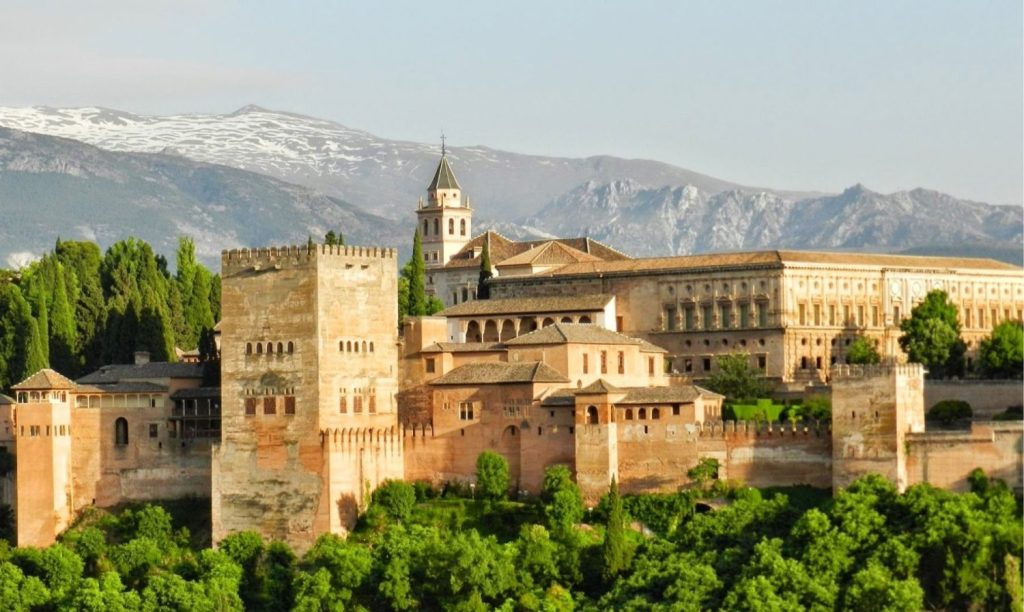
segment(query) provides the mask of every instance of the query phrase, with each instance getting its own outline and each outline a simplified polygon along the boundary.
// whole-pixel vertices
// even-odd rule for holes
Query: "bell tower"
[[[453,256],[460,251],[471,238],[472,209],[468,199],[463,200],[460,186],[452,170],[446,154],[445,139],[442,135],[442,155],[432,180],[427,189],[427,202],[420,199],[417,210],[418,224],[427,269],[443,267]]]

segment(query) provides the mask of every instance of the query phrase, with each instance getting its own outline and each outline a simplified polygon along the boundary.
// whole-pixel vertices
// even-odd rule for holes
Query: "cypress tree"
[[[337,238],[335,233],[332,229],[326,233],[324,240],[324,244],[330,246],[335,246],[337,243]]]
[[[340,246],[344,246],[345,242],[343,233],[339,230],[337,234],[337,245]]]
[[[422,316],[427,314],[427,299],[425,291],[425,262],[423,257],[421,237],[418,228],[414,235],[413,250],[410,269],[409,282],[408,315],[413,316]]]
[[[35,282],[30,282],[29,287],[29,300],[37,331],[37,339],[40,344],[44,366],[45,368],[49,363],[49,319],[47,299],[45,290],[41,287],[41,283]]]
[[[219,274],[214,274],[211,279],[210,284],[210,298],[209,296],[211,314],[215,323],[221,320],[221,278]]]
[[[193,240],[185,235],[178,238],[178,246],[176,252],[176,280],[179,286],[180,292],[183,298],[183,304],[187,309],[189,305],[188,300],[193,291],[193,285],[197,270],[198,265],[195,255],[195,248]]]
[[[57,370],[68,376],[76,376],[78,372],[78,360],[75,354],[75,349],[77,342],[77,332],[73,308],[68,298],[67,277],[63,266],[55,256],[48,256],[53,271],[52,296],[49,309],[49,342],[48,347],[50,364]]]
[[[56,254],[73,282],[68,282],[69,297],[72,301],[76,326],[76,338],[75,353],[79,362],[79,371],[91,371],[100,365],[102,348],[101,343],[104,333],[106,318],[106,307],[100,277],[101,254],[97,245],[91,242],[77,241],[62,241],[57,244]]]
[[[603,578],[607,581],[612,581],[625,569],[628,563],[628,551],[625,539],[623,506],[618,491],[616,478],[612,477],[608,500],[609,510],[602,552],[603,567],[602,572]]]
[[[477,294],[477,299],[489,299],[489,286],[487,282],[493,275],[489,252],[489,241],[485,236],[484,243],[480,261],[480,267]]]
[[[47,365],[42,353],[42,343],[38,334],[38,329],[31,312],[31,307],[18,287],[12,283],[0,283],[0,389],[6,389]]]
[[[192,327],[197,340],[204,329],[212,329],[215,322],[211,306],[211,291],[212,277],[209,271],[203,265],[197,265],[191,297],[188,301],[189,306],[185,316]]]

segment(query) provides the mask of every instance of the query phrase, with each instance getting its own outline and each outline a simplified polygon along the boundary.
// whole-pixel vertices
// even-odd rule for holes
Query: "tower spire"
[[[442,131],[441,136],[440,136],[442,144],[442,157],[446,156],[446,147],[445,140],[446,142],[446,137],[443,130]]]

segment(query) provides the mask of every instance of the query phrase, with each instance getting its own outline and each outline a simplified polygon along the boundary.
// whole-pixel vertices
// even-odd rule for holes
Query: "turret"
[[[454,255],[460,251],[471,238],[472,211],[468,199],[463,200],[461,189],[452,169],[446,154],[446,148],[442,144],[442,155],[432,180],[428,186],[426,203],[421,198],[417,211],[419,232],[421,236],[425,263],[428,269],[443,267]]]

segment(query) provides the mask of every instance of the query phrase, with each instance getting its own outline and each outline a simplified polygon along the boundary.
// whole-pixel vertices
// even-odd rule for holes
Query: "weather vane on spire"
[[[442,129],[441,138],[440,136],[442,143],[442,156],[446,156],[446,144],[445,146],[446,137]]]

